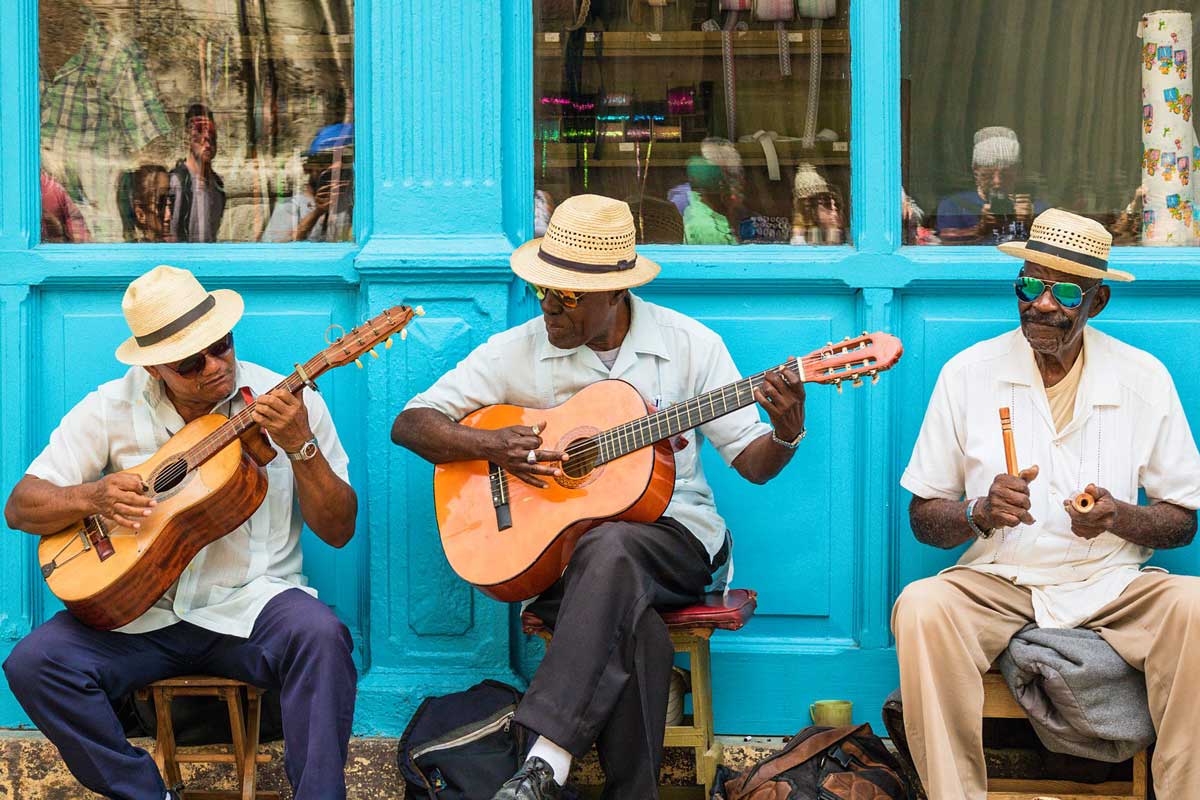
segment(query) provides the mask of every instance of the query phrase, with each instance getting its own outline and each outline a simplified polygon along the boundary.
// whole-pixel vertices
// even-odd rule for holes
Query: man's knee
[[[638,538],[642,533],[640,526],[625,522],[616,521],[601,524],[581,537],[572,556],[572,566],[585,566],[590,570],[629,561],[642,544]]]
[[[13,694],[19,698],[26,697],[39,686],[44,686],[52,664],[45,637],[39,627],[18,642],[8,657],[3,663],[3,671]]]
[[[297,649],[306,653],[309,657],[327,655],[349,658],[353,648],[353,641],[348,629],[327,605],[314,599],[304,613],[290,615],[288,636]]]
[[[916,581],[907,585],[898,598],[892,612],[892,634],[899,640],[920,629],[931,621],[943,619],[956,600],[958,595],[950,583],[937,576],[933,576]]]
[[[1190,620],[1200,620],[1200,578],[1189,576],[1172,576],[1164,593],[1164,613],[1183,617]]]

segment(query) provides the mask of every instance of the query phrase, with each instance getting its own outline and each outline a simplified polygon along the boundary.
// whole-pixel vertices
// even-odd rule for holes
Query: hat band
[[[632,259],[622,260],[612,264],[592,264],[559,257],[548,253],[543,248],[539,247],[538,257],[552,265],[578,272],[597,274],[623,271],[636,267],[636,256]]]
[[[1108,270],[1107,260],[1063,248],[1037,240],[1031,240],[1025,242],[1025,249],[1052,255],[1087,266],[1104,271]]]
[[[158,343],[183,330],[191,324],[209,312],[216,304],[215,296],[209,294],[199,304],[170,323],[148,334],[133,337],[140,347],[147,347]]]

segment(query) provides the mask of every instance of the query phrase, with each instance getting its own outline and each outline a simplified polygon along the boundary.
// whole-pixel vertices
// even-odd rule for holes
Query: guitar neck
[[[183,454],[189,470],[197,468],[226,447],[255,424],[252,418],[252,410],[257,402],[252,402]],[[310,382],[314,380],[330,368],[330,364],[323,354],[318,354],[301,367]],[[293,372],[271,390],[282,389],[290,393],[298,392],[306,383],[298,370]]]
[[[806,374],[799,368],[798,359],[792,358],[781,365],[664,409],[605,431],[594,437],[599,449],[597,465],[605,463],[702,425],[710,421],[755,403],[754,390],[761,386],[768,374],[784,367],[802,375]]]

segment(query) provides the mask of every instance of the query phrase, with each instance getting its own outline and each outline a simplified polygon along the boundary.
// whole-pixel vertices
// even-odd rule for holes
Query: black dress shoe
[[[527,760],[520,770],[497,791],[491,800],[557,800],[561,794],[561,789],[555,780],[552,767],[540,757],[534,757]]]

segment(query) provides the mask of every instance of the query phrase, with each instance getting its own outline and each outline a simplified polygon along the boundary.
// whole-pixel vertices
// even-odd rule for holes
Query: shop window
[[[353,203],[353,0],[39,0],[39,40],[42,242],[224,242],[343,241],[351,239]]]
[[[1049,206],[1062,207],[1097,220],[1113,233],[1115,244],[1183,246],[1200,244],[1200,208],[1193,175],[1200,153],[1192,121],[1194,25],[1200,21],[1200,1],[1169,4],[1183,11],[1156,11],[1165,4],[1144,0],[904,0],[902,7],[902,85],[904,224],[906,244],[991,244],[1028,237],[1032,217]]]
[[[845,244],[848,237],[850,170],[850,48],[847,0],[534,0],[534,95],[535,233],[542,234],[555,205],[570,195],[593,192],[629,202],[641,242],[681,244],[791,243],[796,244]]]

